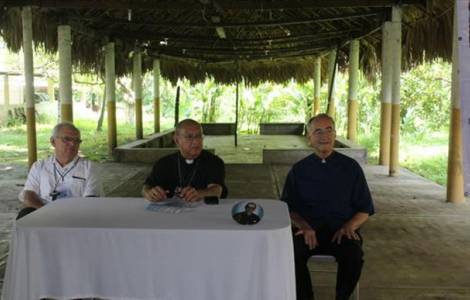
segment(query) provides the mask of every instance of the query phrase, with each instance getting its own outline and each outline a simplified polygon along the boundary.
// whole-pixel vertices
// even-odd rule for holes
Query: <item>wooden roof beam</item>
[[[173,42],[182,43],[192,43],[196,42],[205,43],[221,43],[221,40],[217,38],[209,38],[202,36],[189,36],[170,34],[151,32],[153,31],[123,31],[114,30],[110,31],[103,31],[103,33],[109,36],[125,40],[135,40],[156,42],[165,40],[169,43]],[[295,35],[279,37],[249,38],[232,38],[231,41],[235,43],[256,44],[261,44],[263,45],[281,43],[294,43],[301,39],[311,40],[328,38],[332,36],[346,36],[348,35],[355,36],[362,31],[357,28],[353,28],[349,30],[326,31],[314,32],[307,34]]]
[[[308,46],[288,48],[268,49],[239,50],[225,50],[205,48],[187,48],[183,49],[177,48],[163,48],[157,49],[153,48],[147,49],[151,52],[158,53],[171,53],[177,56],[183,57],[187,55],[206,57],[212,57],[216,58],[219,57],[276,57],[287,53],[294,54],[301,54],[306,52],[310,53],[314,51],[318,51],[321,49],[329,48],[325,45],[319,45],[315,46]]]
[[[210,64],[218,64],[229,63],[235,61],[262,61],[284,59],[288,58],[316,56],[328,50],[324,47],[320,48],[313,49],[306,51],[299,51],[285,52],[274,55],[239,55],[235,54],[216,57],[212,56],[203,56],[196,54],[188,54],[182,55],[181,53],[167,52],[153,52],[147,53],[151,56],[160,57],[165,57],[172,58],[185,61],[186,60],[190,60],[194,63],[195,62],[200,62]]]
[[[149,45],[151,49],[186,49],[190,51],[197,50],[220,51],[221,53],[226,52],[260,51],[273,51],[281,49],[290,49],[298,47],[307,46],[311,47],[314,45],[329,45],[331,40],[347,40],[352,39],[359,34],[354,35],[350,34],[339,34],[335,35],[332,35],[319,38],[312,37],[308,39],[298,39],[294,41],[284,42],[279,42],[270,44],[264,43],[249,45],[238,44],[234,45],[227,42],[223,45],[219,45],[216,47],[199,47],[192,44],[176,43],[169,46],[159,46],[157,43]]]
[[[176,10],[201,9],[202,4],[195,1],[171,0],[154,1],[142,0],[65,0],[5,0],[2,7],[10,7],[33,6],[48,8],[77,9],[148,9],[171,10]],[[426,6],[426,0],[312,0],[292,1],[288,0],[268,1],[254,1],[248,0],[240,1],[232,0],[230,1],[225,1],[220,5],[224,10],[229,9],[255,10],[278,9],[307,9],[311,8],[370,7],[390,7],[397,4],[406,5],[413,5]]]
[[[226,28],[237,28],[244,27],[242,28],[261,27],[273,27],[295,25],[303,25],[315,23],[337,21],[342,21],[346,19],[363,18],[368,18],[387,14],[389,10],[375,10],[370,12],[349,14],[344,14],[326,17],[282,21],[260,22],[233,23],[223,22],[215,23],[217,22],[209,23],[199,23],[177,22],[139,22],[110,18],[103,18],[103,20],[98,20],[88,17],[73,17],[73,19],[90,22],[91,23],[103,23],[116,24],[128,26],[154,26],[160,28],[168,27],[172,28],[176,27],[181,28],[191,28],[198,29],[223,27]]]

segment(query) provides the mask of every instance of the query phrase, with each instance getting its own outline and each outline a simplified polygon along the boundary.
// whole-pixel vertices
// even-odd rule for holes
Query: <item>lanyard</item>
[[[179,187],[182,188],[186,186],[190,186],[191,183],[196,173],[199,161],[200,160],[196,160],[194,167],[194,169],[186,185],[183,185],[184,181],[183,183],[184,180],[181,167],[180,155],[179,153],[177,157],[178,171],[178,175]]]
[[[62,174],[58,169],[56,165],[55,161],[53,162],[54,170],[54,175],[55,183],[53,191],[55,191],[58,185],[60,180],[58,180],[57,175],[57,173],[60,177],[62,182],[64,182],[65,178],[77,165],[80,158],[79,156],[74,163],[71,168],[64,173]]]

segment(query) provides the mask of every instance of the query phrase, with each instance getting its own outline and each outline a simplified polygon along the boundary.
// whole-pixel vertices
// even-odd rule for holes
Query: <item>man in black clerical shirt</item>
[[[297,300],[313,300],[313,292],[307,262],[310,256],[317,254],[326,254],[335,256],[338,264],[338,270],[336,288],[336,300],[349,299],[359,279],[363,263],[362,238],[359,232],[359,228],[374,212],[374,207],[368,186],[362,170],[356,161],[346,156],[334,151],[335,133],[334,120],[326,114],[321,114],[312,118],[307,124],[308,139],[313,149],[313,153],[295,164],[288,174],[281,199],[288,204],[293,226]]]
[[[245,205],[245,210],[241,212],[235,214],[233,217],[238,223],[245,225],[249,225],[258,223],[260,221],[260,217],[253,212],[256,210],[257,205],[253,202],[250,202]]]
[[[150,174],[146,180],[143,187],[143,196],[148,200],[152,202],[162,201],[170,197],[177,196],[189,202],[201,201],[204,197],[215,196],[225,198],[227,194],[227,189],[225,185],[225,169],[223,160],[217,156],[203,149],[203,134],[201,125],[197,122],[191,119],[185,119],[176,125],[174,140],[180,151],[162,158],[156,162]]]

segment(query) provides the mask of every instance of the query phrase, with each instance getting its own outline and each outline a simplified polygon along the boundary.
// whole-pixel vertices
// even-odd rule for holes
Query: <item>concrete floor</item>
[[[365,256],[365,264],[360,285],[360,299],[470,299],[470,202],[457,205],[445,203],[445,188],[404,169],[400,169],[400,176],[396,178],[387,177],[388,168],[380,166],[364,165],[364,170],[372,192],[377,212],[366,224],[363,229]],[[305,147],[304,140],[270,137],[265,137],[261,140],[240,138],[238,150],[233,150],[233,137],[221,137],[205,142],[212,145],[227,163],[226,168],[226,178],[230,198],[278,198],[290,165],[265,165],[253,163],[261,161],[260,149],[269,145]],[[5,254],[8,248],[9,231],[16,212],[18,208],[17,195],[26,176],[26,166],[0,164],[0,272],[3,273]],[[150,170],[150,165],[107,162],[100,164],[104,191],[107,196],[139,196],[142,183]],[[335,279],[333,275],[322,273],[311,273],[314,278],[317,300],[326,299],[334,299],[333,295]],[[310,269],[335,267],[313,265]],[[224,145],[219,152],[216,140]]]

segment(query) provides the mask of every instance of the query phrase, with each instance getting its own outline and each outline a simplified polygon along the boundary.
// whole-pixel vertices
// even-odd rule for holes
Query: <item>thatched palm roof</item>
[[[294,78],[301,82],[308,80],[313,76],[313,57],[326,54],[330,49],[339,47],[339,64],[347,66],[348,43],[351,39],[359,38],[361,47],[361,62],[364,72],[371,74],[376,70],[380,59],[381,37],[381,24],[390,18],[392,4],[403,4],[403,57],[405,66],[436,57],[450,59],[452,32],[452,0],[305,0],[299,1],[277,0],[236,1],[208,0],[191,1],[185,0],[69,0],[65,1],[47,0],[5,0],[0,21],[1,34],[12,51],[20,51],[22,39],[20,10],[23,5],[33,5],[33,38],[36,46],[41,45],[49,52],[57,51],[57,24],[68,24],[72,26],[73,44],[72,56],[74,65],[83,71],[103,72],[103,47],[108,40],[116,43],[116,72],[121,75],[132,71],[131,53],[137,46],[145,51],[144,70],[152,69],[152,58],[160,56],[162,75],[174,82],[182,76],[195,82],[204,80],[208,75],[223,83],[232,83],[243,77],[249,83],[255,84],[265,80],[281,82]]]

